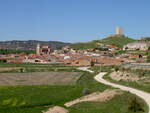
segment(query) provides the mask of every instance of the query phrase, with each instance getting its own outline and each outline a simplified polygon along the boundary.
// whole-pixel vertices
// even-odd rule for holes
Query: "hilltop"
[[[62,47],[70,44],[71,43],[67,43],[55,41],[44,41],[32,40],[22,41],[18,40],[15,40],[11,41],[1,41],[0,44],[0,49],[8,49],[23,50],[35,50],[35,49],[37,45],[37,44],[44,45],[48,45],[49,46],[53,49],[58,49]]]
[[[115,45],[121,48],[128,43],[134,42],[135,40],[130,38],[123,35],[112,35],[110,36],[105,38],[101,40],[96,40],[84,43],[75,43],[70,45],[70,47],[74,48],[75,49],[86,49],[99,47],[98,46],[99,43],[106,45]]]

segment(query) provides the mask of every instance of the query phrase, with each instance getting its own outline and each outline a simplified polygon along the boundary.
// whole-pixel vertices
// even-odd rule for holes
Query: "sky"
[[[136,38],[150,36],[150,0],[0,0],[0,41],[15,40],[35,40],[52,41],[75,42],[84,42],[88,41],[101,39],[107,36],[115,33],[115,28],[118,26],[123,27],[125,35],[129,37]]]

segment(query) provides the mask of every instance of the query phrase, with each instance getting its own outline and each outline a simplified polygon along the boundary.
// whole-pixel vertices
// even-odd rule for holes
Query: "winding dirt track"
[[[121,85],[120,85],[113,83],[110,82],[103,79],[103,76],[106,75],[107,72],[102,72],[100,73],[94,77],[96,81],[100,82],[106,85],[109,85],[113,87],[118,88],[122,90],[127,91],[131,93],[136,95],[145,100],[145,101],[149,107],[150,108],[150,94],[146,92],[142,91],[132,88]],[[87,68],[89,67],[85,67],[83,68],[84,67],[78,68],[78,69],[85,71],[87,71],[93,73],[92,71]],[[150,109],[149,108],[149,112],[147,113],[150,113]]]

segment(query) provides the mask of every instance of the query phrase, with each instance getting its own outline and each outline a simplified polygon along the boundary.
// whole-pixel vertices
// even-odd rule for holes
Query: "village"
[[[126,45],[122,48],[120,48],[114,45],[107,45],[103,46],[103,51],[96,49],[78,50],[72,49],[71,47],[67,46],[66,46],[59,50],[54,50],[50,47],[46,45],[43,45],[37,44],[37,46],[35,49],[35,54],[27,54],[29,55],[22,53],[18,54],[14,54],[0,55],[0,60],[4,62],[5,63],[42,63],[46,64],[51,63],[63,63],[67,65],[76,66],[98,66],[102,65],[106,66],[111,65],[120,65],[126,63],[146,63],[147,59],[147,56],[139,53],[141,52],[137,52],[140,51],[147,52],[149,49],[149,45],[147,45],[143,40],[141,41],[134,42]]]

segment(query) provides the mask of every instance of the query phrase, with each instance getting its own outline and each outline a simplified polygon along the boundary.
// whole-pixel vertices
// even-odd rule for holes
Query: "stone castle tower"
[[[116,35],[124,35],[123,30],[123,28],[119,27],[117,27],[116,30]]]

